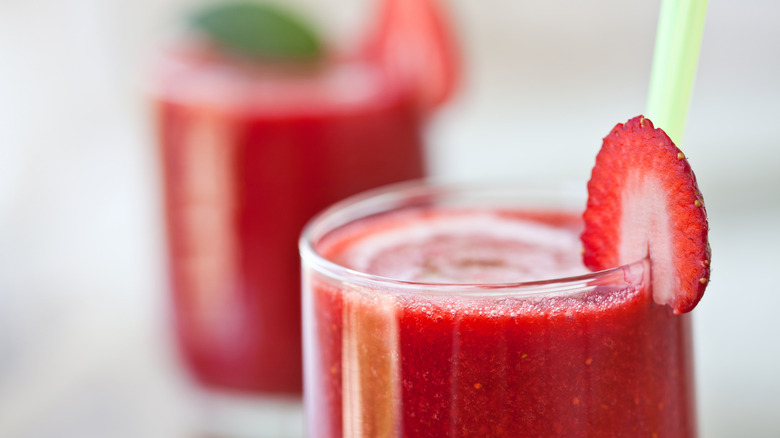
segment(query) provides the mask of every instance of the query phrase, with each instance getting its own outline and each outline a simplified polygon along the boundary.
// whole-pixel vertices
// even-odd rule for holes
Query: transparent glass
[[[423,176],[425,167],[420,118],[408,96],[375,67],[363,62],[336,62],[319,70],[289,73],[251,68],[222,60],[205,62],[179,54],[169,54],[161,64],[170,75],[156,103],[167,229],[169,265],[178,339],[184,360],[199,382],[209,387],[269,394],[301,395],[300,275],[296,242],[304,225],[316,212],[345,197],[373,187]]]
[[[371,253],[370,245],[400,246],[420,236],[413,228],[432,218],[446,218],[432,228],[445,233],[447,218],[497,212],[508,220],[532,220],[577,237],[585,194],[563,186],[533,187],[458,187],[416,183],[380,189],[344,201],[323,212],[307,225],[300,240],[303,271],[303,307],[306,428],[311,437],[601,436],[661,436],[692,437],[696,435],[694,408],[690,319],[687,315],[675,316],[669,307],[654,304],[649,289],[649,260],[644,260],[598,272],[563,278],[545,278],[522,282],[428,282],[382,276],[353,267],[341,256],[352,248]],[[485,254],[468,258],[469,266],[489,267],[500,263]],[[392,228],[396,233],[393,245],[374,237]],[[405,256],[410,260],[427,251],[423,245]],[[454,254],[433,251],[425,257],[449,257]]]

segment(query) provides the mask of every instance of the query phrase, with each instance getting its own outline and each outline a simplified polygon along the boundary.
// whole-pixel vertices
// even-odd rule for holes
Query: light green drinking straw
[[[650,82],[647,106],[645,114],[656,126],[664,130],[679,147],[682,139],[697,65],[702,34],[708,0],[662,0],[659,17]]]

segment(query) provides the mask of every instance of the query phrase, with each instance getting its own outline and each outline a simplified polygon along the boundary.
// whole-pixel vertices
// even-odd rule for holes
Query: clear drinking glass
[[[418,183],[390,187],[350,198],[326,210],[306,226],[300,241],[303,271],[304,360],[306,425],[310,437],[602,436],[664,436],[689,437],[696,436],[690,319],[688,315],[674,315],[669,307],[652,302],[648,259],[590,274],[581,265],[579,247],[584,194],[564,187],[457,187]]]

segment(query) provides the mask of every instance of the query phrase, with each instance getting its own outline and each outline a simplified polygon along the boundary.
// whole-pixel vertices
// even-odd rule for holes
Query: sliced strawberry
[[[457,49],[442,3],[447,3],[435,0],[382,0],[375,32],[368,40],[364,50],[367,56],[374,59],[412,87],[422,111],[429,111],[445,101],[452,93],[458,80],[459,68]]]
[[[685,156],[661,129],[656,129],[649,119],[640,116],[618,125],[604,139],[588,184],[589,197],[584,215],[585,228],[581,237],[584,247],[583,261],[591,270],[601,270],[640,260],[649,254],[651,265],[652,291],[655,303],[670,305],[676,314],[690,312],[702,297],[710,276],[710,247],[708,241],[708,223],[702,197],[693,172]]]

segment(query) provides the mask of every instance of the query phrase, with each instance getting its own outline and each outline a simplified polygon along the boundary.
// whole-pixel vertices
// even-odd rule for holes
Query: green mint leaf
[[[323,49],[318,35],[309,24],[294,14],[280,7],[266,3],[243,1],[218,4],[196,13],[191,20],[191,24],[224,50],[246,57],[254,59],[287,60],[314,60],[322,55]]]

